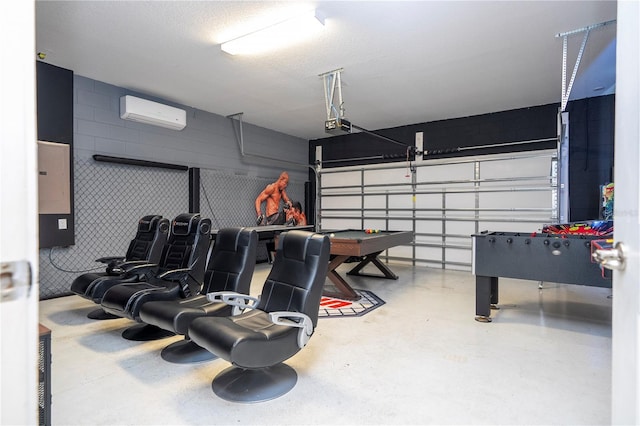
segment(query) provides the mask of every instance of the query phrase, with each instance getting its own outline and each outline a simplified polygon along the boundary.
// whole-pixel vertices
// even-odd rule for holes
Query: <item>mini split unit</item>
[[[181,109],[162,104],[128,95],[120,97],[120,116],[122,119],[163,127],[175,130],[182,130],[186,125],[186,111]]]

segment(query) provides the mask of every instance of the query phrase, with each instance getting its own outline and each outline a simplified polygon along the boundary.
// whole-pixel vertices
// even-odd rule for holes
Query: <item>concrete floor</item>
[[[391,268],[400,277],[397,281],[356,277],[347,278],[355,288],[372,291],[387,303],[362,317],[320,319],[315,333],[307,346],[287,362],[299,373],[296,387],[279,399],[256,404],[227,403],[211,391],[211,379],[230,364],[220,359],[193,365],[179,365],[166,362],[159,356],[160,349],[182,337],[178,336],[151,342],[126,341],[119,334],[134,322],[124,319],[97,321],[85,317],[96,305],[75,295],[40,302],[40,322],[52,330],[52,420],[54,425],[296,424],[456,424],[599,425],[611,422],[611,290],[546,282],[541,290],[535,281],[500,279],[500,310],[493,312],[493,323],[475,322],[475,279],[470,273],[391,264]],[[251,294],[258,295],[270,266],[262,263],[256,267]]]

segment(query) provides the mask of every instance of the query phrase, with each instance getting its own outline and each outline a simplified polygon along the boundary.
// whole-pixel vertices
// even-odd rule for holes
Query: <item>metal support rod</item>
[[[98,154],[94,154],[93,157],[94,160],[100,162],[108,162],[112,163],[130,165],[146,167],[152,167],[170,169],[185,171],[189,170],[188,166],[144,160],[128,158],[107,156]]]
[[[225,117],[232,120],[232,124],[234,118],[238,117],[239,125],[239,137],[237,137],[237,141],[240,149],[241,156],[245,157],[244,150],[243,124],[242,118],[243,116],[243,112],[239,112],[239,113],[232,114]],[[235,126],[233,126],[234,132],[235,134]]]
[[[481,222],[526,223],[535,223],[539,224],[544,223],[548,223],[549,218],[531,217],[484,217]],[[468,216],[453,217],[449,216],[446,221],[457,222],[466,222],[475,223],[476,219],[472,217]],[[348,220],[359,219],[355,216],[334,215],[325,215],[324,219],[337,219]],[[417,219],[423,221],[442,222],[442,216],[422,216]],[[411,221],[414,219],[409,216],[397,216],[397,217],[390,218],[396,221]],[[375,220],[386,220],[387,216],[370,216],[366,219]]]
[[[497,178],[467,179],[423,181],[416,182],[414,187],[412,183],[412,190],[416,190],[416,185],[429,184],[427,185],[440,184],[463,184],[474,183],[478,184],[483,183],[518,182],[533,182],[543,180],[551,182],[552,185],[556,185],[554,181],[555,177],[552,173],[547,175],[529,176],[514,178],[501,177]],[[378,184],[370,184],[368,188],[396,188],[405,186],[407,183],[382,183]],[[344,189],[358,188],[358,185],[336,185],[338,186],[327,187],[327,189],[333,189],[337,188]],[[555,156],[553,160],[555,162]],[[415,170],[415,166],[412,170]]]
[[[361,223],[361,229],[365,229],[364,225],[365,219],[365,213],[364,215],[365,207],[365,171],[361,169],[360,176],[360,195],[361,193],[360,201],[360,205],[361,211],[360,209]],[[387,209],[388,207],[388,199],[387,201]]]
[[[442,191],[441,204],[442,209],[441,214],[441,235],[442,233],[441,240],[442,246],[441,251],[442,269],[445,269],[446,259],[446,226],[447,222],[446,207],[446,191]]]
[[[616,20],[611,20],[591,25],[577,29],[561,33],[556,34],[556,38],[563,37],[562,68],[562,82],[561,105],[561,112],[565,111],[572,88],[584,51],[590,31],[616,22]],[[568,87],[566,81],[568,41],[568,37],[583,32],[585,33],[583,39],[573,70]]]
[[[590,31],[590,30],[605,26],[616,22],[615,18],[614,20],[611,20],[591,25],[577,29],[568,31],[566,32],[556,34],[556,38],[569,36],[570,35],[586,31]]]
[[[411,148],[415,149],[415,147],[411,145],[406,144],[388,137],[381,135],[369,130],[351,123],[351,127],[361,131],[372,136],[379,138],[392,143],[402,146],[406,148]]]
[[[476,219],[474,223],[474,232],[477,233],[479,232],[480,210],[480,195],[477,191],[474,196],[474,206],[476,210],[474,214],[474,218]],[[480,172],[480,161],[476,161],[474,164],[474,188],[479,190],[480,186],[481,175]]]
[[[314,221],[316,231],[322,231],[321,214],[321,205],[322,199],[320,195],[321,193],[322,179],[322,146],[319,144],[316,148],[315,157],[314,172],[316,185],[315,188],[315,223]]]
[[[412,230],[414,234],[414,243],[415,241],[415,236],[417,231],[416,214],[416,210],[418,205],[417,202],[416,192],[417,188],[417,167],[410,167],[411,178],[412,198]],[[416,247],[414,244],[412,247],[412,265],[415,266],[416,251]]]
[[[580,47],[579,51],[572,73],[569,83],[568,88],[566,85],[566,77],[567,45],[567,37],[563,37],[563,69],[562,82],[563,86],[562,89],[561,110],[565,111],[568,101],[577,73],[588,38],[589,34],[589,30],[587,30],[584,35],[582,43]]]
[[[301,164],[296,162],[289,161],[253,153],[249,153],[245,152],[244,148],[243,125],[242,117],[244,112],[242,112],[229,115],[225,117],[231,119],[232,125],[235,120],[235,117],[238,117],[239,126],[238,145],[240,149],[240,153],[242,158],[251,157],[263,159],[279,163],[287,164],[295,167],[304,169],[311,168],[313,169],[313,166]],[[235,125],[233,125],[234,133],[236,130]]]
[[[562,89],[561,96],[561,111],[564,111],[565,106],[563,103],[565,98],[566,86],[566,81],[567,59],[567,55],[568,49],[567,45],[568,41],[567,37],[563,37],[562,58],[562,68],[561,85],[562,83],[561,91]]]
[[[463,147],[453,148],[453,150],[458,151],[462,151],[480,149],[484,149],[498,147],[520,145],[534,143],[538,143],[554,141],[558,139],[555,137],[549,137],[551,138],[546,138],[530,140],[502,143],[489,144],[474,146]],[[427,154],[434,151],[426,151]],[[440,151],[446,151],[445,149]]]
[[[497,193],[514,192],[517,190],[513,188],[484,188],[468,188],[470,189],[454,188],[448,189],[448,193],[454,194],[452,193],[460,194],[480,192],[483,193]],[[550,191],[554,188],[550,185],[547,187],[529,187],[517,189],[520,192],[543,192]],[[337,193],[335,194],[322,194],[323,196],[334,197],[345,197],[359,195],[356,193]],[[438,190],[432,190],[430,191],[427,190],[423,191],[415,191],[415,194],[420,195],[435,194],[439,194],[442,192]],[[410,195],[414,193],[414,191],[394,191],[393,195]],[[380,196],[385,194],[387,191],[379,191],[377,192],[367,192],[367,195],[376,195]]]
[[[477,213],[482,212],[507,212],[511,213],[518,212],[547,213],[553,213],[553,207],[540,207],[518,208],[513,207],[503,208],[490,208],[470,207],[468,208],[447,208],[446,211],[465,212],[473,212]],[[404,208],[379,207],[375,208],[367,208],[367,211],[376,212],[439,212],[443,209],[438,207],[426,208],[410,208],[408,207]],[[343,207],[332,207],[322,209],[328,212],[353,212],[362,213],[362,207],[353,207],[349,208]],[[322,194],[326,197],[330,197],[332,195]],[[360,194],[349,194],[354,197]],[[390,195],[398,195],[395,193],[387,193]]]
[[[323,160],[323,163],[328,163],[326,164],[333,163],[337,163],[351,161],[373,160],[376,159],[384,159],[384,155],[379,155],[375,156],[359,157],[354,157],[346,159],[327,160]]]
[[[342,119],[344,115],[344,108],[342,99],[341,82],[341,74],[342,68],[319,74],[323,78],[326,110],[327,114],[327,120],[336,119]],[[337,101],[338,107],[336,108],[336,103]]]
[[[557,207],[558,207],[557,216],[561,223],[568,222],[570,215],[570,210],[569,195],[570,191],[569,168],[569,125],[569,112],[559,112],[558,117],[559,135],[557,145],[558,169],[558,173],[556,181],[557,185],[558,202]]]

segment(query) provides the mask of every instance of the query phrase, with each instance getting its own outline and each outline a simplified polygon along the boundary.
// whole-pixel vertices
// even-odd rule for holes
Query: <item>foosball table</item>
[[[611,273],[592,260],[592,250],[610,242],[613,237],[613,221],[592,221],[588,222],[546,226],[539,232],[528,233],[506,232],[484,232],[472,235],[473,247],[472,272],[476,277],[476,320],[482,322],[491,322],[490,309],[498,304],[498,281],[499,277],[552,282],[610,288],[612,287]]]

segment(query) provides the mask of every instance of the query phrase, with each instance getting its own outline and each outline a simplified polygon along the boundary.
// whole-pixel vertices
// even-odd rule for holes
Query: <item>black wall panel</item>
[[[567,109],[569,116],[569,161],[570,221],[576,221],[598,219],[600,212],[600,186],[613,181],[614,146],[615,106],[615,95],[600,96],[573,101],[568,104]]]
[[[69,70],[58,67],[42,62],[36,62],[37,78],[37,107],[38,139],[54,142],[73,144],[73,72]]]
[[[425,154],[425,158],[439,158],[527,151],[532,150],[556,148],[557,144],[557,125],[558,103],[539,106],[440,121],[426,123],[416,130],[424,133],[423,139]],[[521,143],[520,142],[546,140],[550,140],[542,142]],[[487,147],[495,144],[504,146]],[[446,151],[440,155],[437,151]]]
[[[73,72],[65,69],[42,62],[36,62],[37,100],[37,140],[70,144],[70,198],[71,210],[70,214],[39,214],[39,228],[40,248],[71,245],[75,244],[74,197],[73,184],[74,180],[73,167]],[[60,219],[66,219],[66,229],[60,229],[58,224]]]

